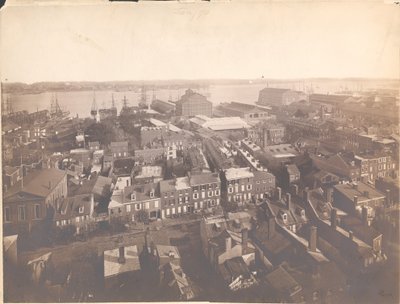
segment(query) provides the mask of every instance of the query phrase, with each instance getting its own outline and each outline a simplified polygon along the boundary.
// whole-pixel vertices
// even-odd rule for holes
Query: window
[[[229,193],[233,193],[233,188],[231,187],[229,187],[228,190]]]
[[[154,207],[157,208],[159,207],[158,201],[155,201],[154,203]]]
[[[252,185],[250,184],[247,185],[247,190],[251,190],[252,189]]]
[[[198,199],[199,197],[198,193],[194,193],[193,196],[194,199]]]
[[[19,206],[18,209],[18,219],[22,221],[26,220],[25,206]]]
[[[215,190],[215,195],[217,196],[221,195],[220,194],[219,190]]]
[[[35,204],[34,207],[34,217],[35,219],[39,219],[40,217],[40,206],[39,204]]]
[[[5,207],[4,210],[4,221],[6,222],[10,222],[11,220],[10,208],[9,207]]]
[[[208,194],[209,198],[210,197],[213,195],[213,191],[209,191]]]
[[[154,190],[150,191],[150,198],[154,198],[154,191],[152,191]]]
[[[80,216],[76,217],[76,222],[79,223],[80,221],[80,217],[78,217]]]
[[[79,213],[82,214],[84,212],[84,208],[85,207],[81,206],[79,208]]]
[[[143,208],[148,209],[150,208],[150,206],[149,202],[146,202],[145,205],[146,206]]]
[[[131,205],[127,205],[126,208],[126,212],[131,212]]]
[[[136,204],[135,207],[136,210],[140,210],[141,208],[140,204]]]

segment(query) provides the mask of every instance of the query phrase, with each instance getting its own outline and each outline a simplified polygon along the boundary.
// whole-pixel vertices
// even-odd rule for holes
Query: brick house
[[[129,155],[129,151],[128,142],[126,141],[122,142],[111,142],[111,152],[114,159],[117,158],[126,157]]]
[[[130,222],[138,221],[138,212],[143,209],[148,215],[150,219],[156,219],[161,217],[161,202],[159,197],[156,192],[157,190],[157,184],[151,183],[149,184],[127,186],[117,195],[113,195],[108,207],[109,215],[111,220],[114,218],[119,218]]]
[[[224,177],[224,186],[226,189],[227,200],[230,202],[236,202],[240,205],[244,204],[243,203],[251,201],[253,192],[253,187],[254,175],[247,166],[246,168],[230,168],[226,170],[223,175]]]
[[[252,194],[254,200],[262,199],[264,198],[273,191],[274,191],[276,184],[275,176],[272,174],[268,172],[264,171],[254,171],[253,190]]]

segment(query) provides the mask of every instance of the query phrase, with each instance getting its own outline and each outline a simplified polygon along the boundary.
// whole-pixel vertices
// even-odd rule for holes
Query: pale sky
[[[15,6],[2,9],[0,22],[1,81],[13,82],[62,81],[82,81],[178,79],[237,78],[283,78],[340,77],[399,78],[400,8],[393,5],[386,5],[381,2],[303,2],[267,3],[263,2],[247,3],[233,1],[229,3],[168,3],[156,2],[126,3],[105,3],[97,5],[51,6]]]

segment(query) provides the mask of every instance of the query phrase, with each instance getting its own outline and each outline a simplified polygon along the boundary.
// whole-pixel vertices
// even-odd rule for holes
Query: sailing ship
[[[61,119],[65,118],[69,116],[70,112],[62,109],[59,104],[58,101],[57,94],[53,94],[52,96],[50,108],[50,112],[49,112],[51,120],[52,119]]]

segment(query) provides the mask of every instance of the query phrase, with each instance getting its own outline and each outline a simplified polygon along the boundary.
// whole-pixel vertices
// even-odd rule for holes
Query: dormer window
[[[136,198],[136,193],[134,192],[132,193],[131,193],[130,197],[131,201],[134,201]]]
[[[154,198],[154,190],[151,190],[150,193],[150,198]]]
[[[85,207],[81,206],[79,208],[79,213],[82,214],[84,212],[84,208]]]

